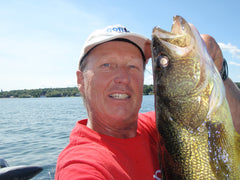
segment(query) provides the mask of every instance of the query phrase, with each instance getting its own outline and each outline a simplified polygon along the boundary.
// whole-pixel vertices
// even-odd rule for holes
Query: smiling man
[[[80,59],[79,66],[77,73],[77,79],[78,87],[83,97],[85,105],[88,115],[88,119],[79,121],[72,132],[70,138],[70,143],[60,155],[58,161],[55,179],[61,179],[149,179],[158,178],[160,169],[158,161],[157,148],[158,138],[155,126],[154,113],[138,114],[141,106],[143,90],[144,71],[147,60],[151,57],[150,44],[150,40],[143,36],[130,32],[124,27],[120,25],[108,27],[102,30],[98,30],[91,34],[85,43]]]
[[[140,108],[142,100],[143,78],[143,58],[138,48],[130,43],[122,41],[115,40],[103,44],[93,49],[91,53],[87,56],[85,60],[88,61],[83,71],[77,71],[78,82],[79,88],[85,99],[85,104],[88,111],[88,120],[87,127],[103,134],[120,138],[128,138],[136,136],[138,112]]]
[[[77,71],[77,79],[78,87],[83,97],[86,109],[88,114],[88,118],[78,121],[70,136],[70,144],[59,154],[56,170],[55,179],[67,180],[82,179],[160,179],[161,175],[158,158],[158,145],[159,141],[155,123],[155,112],[150,112],[139,114],[139,110],[141,106],[142,100],[144,71],[147,60],[151,57],[150,40],[143,36],[130,32],[124,27],[120,25],[108,27],[104,29],[93,32],[89,37],[85,43],[80,57],[79,68]],[[232,92],[228,89],[233,89],[233,84],[226,85],[228,97],[240,96],[239,90]],[[239,108],[240,100],[232,98],[234,103],[233,109]],[[209,50],[215,51],[216,42],[214,40],[213,47],[209,46]],[[205,38],[204,41],[213,41],[214,39]],[[237,111],[233,111],[237,117]],[[238,122],[237,118],[233,119]]]

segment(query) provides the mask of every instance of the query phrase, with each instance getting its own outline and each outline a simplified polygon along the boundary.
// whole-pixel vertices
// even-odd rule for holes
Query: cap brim
[[[147,38],[138,34],[134,33],[123,33],[125,34],[121,34],[112,36],[101,36],[97,39],[95,36],[94,41],[95,42],[91,42],[91,41],[87,44],[85,44],[85,47],[82,53],[81,52],[80,61],[81,61],[84,56],[93,48],[98,45],[115,39],[121,38],[129,40],[133,42],[139,46],[143,52],[145,56],[146,60],[146,64],[151,55],[151,41]]]

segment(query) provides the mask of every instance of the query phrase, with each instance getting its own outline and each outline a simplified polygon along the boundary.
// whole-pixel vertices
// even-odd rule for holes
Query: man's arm
[[[229,105],[231,112],[232,117],[234,126],[237,132],[240,134],[240,91],[238,87],[237,87],[235,83],[234,84],[230,78],[227,78],[224,82],[225,89],[226,93],[226,95]]]
[[[222,82],[224,82],[224,83],[227,101],[228,101],[231,112],[232,117],[234,126],[237,132],[240,134],[240,91],[236,84],[232,82],[233,81],[229,78],[228,78]],[[207,46],[208,52],[209,54],[212,58],[216,66],[219,71],[222,69],[223,61],[223,57],[222,52],[219,46],[213,37],[210,36],[205,34],[203,34],[201,35]]]

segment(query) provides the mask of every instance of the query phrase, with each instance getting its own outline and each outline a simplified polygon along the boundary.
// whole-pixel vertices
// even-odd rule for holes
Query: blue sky
[[[90,33],[96,29],[103,28],[109,25],[118,24],[125,25],[129,30],[146,36],[151,39],[151,32],[153,27],[157,25],[170,31],[173,15],[180,15],[196,26],[200,33],[212,35],[220,45],[223,51],[224,57],[227,59],[229,67],[229,75],[234,82],[240,82],[240,13],[239,9],[240,1],[220,1],[215,0],[209,1],[205,0],[199,1],[173,0],[169,1],[155,0],[142,1],[128,0],[117,1],[101,0],[43,0],[39,1],[35,0],[0,0],[0,89],[4,90],[27,89],[31,89],[51,87],[71,87],[76,86],[76,76],[75,74],[82,45]],[[152,84],[151,64],[148,64],[145,74],[145,84]]]

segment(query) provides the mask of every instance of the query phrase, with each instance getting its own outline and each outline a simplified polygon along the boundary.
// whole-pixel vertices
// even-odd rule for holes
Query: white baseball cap
[[[132,33],[125,27],[121,25],[116,25],[112,26],[109,26],[104,29],[99,29],[95,31],[91,34],[90,35],[84,44],[81,53],[79,63],[79,67],[80,67],[85,58],[92,49],[101,44],[106,42],[115,40],[126,41],[133,44],[138,47],[142,54],[144,59],[146,62],[144,63],[147,63],[147,61],[151,56],[150,44],[151,42],[149,39],[144,36],[140,35],[136,33]]]

